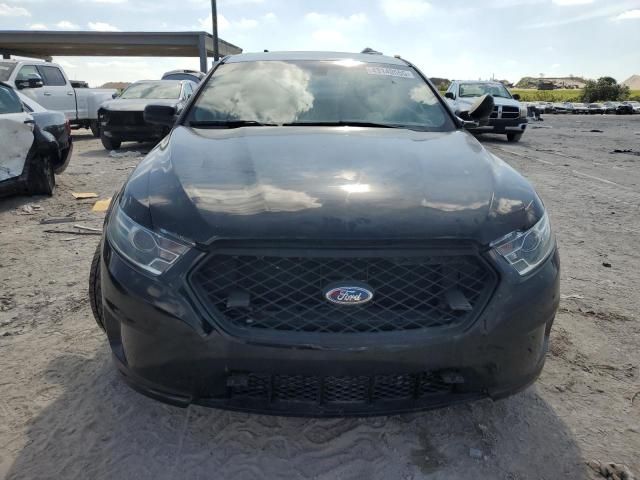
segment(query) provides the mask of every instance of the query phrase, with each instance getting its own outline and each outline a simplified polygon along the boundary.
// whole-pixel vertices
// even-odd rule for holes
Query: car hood
[[[151,104],[158,105],[177,106],[180,102],[180,100],[176,99],[163,100],[159,99],[118,99],[109,100],[102,103],[101,108],[113,111],[144,111],[145,107]]]
[[[313,127],[253,127],[225,130],[192,129],[180,126],[156,147],[135,170],[126,187],[121,203],[127,214],[140,223],[206,244],[217,239],[466,239],[486,244],[514,230],[531,227],[542,214],[543,208],[531,185],[506,164],[485,150],[475,138],[466,132],[428,133],[400,129]]]
[[[511,106],[518,107],[520,106],[520,102],[514,99],[510,99],[499,97],[493,97],[495,106]],[[476,102],[479,97],[460,97],[458,100],[459,110],[464,110],[466,109],[461,107],[465,106],[471,106]]]

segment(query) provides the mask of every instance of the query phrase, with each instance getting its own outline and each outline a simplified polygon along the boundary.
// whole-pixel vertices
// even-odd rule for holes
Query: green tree
[[[616,79],[606,76],[600,78],[596,81],[592,80],[587,81],[583,91],[582,101],[586,103],[601,101],[611,101],[624,100],[628,98],[630,92],[628,87],[617,83]]]

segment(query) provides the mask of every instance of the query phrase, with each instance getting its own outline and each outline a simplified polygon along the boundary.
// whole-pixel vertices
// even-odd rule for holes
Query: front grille
[[[499,118],[506,119],[512,119],[520,117],[520,111],[519,107],[510,106],[506,106],[500,107],[495,105],[493,111],[490,115],[490,118],[495,119]]]
[[[191,277],[192,287],[213,318],[227,327],[249,331],[289,332],[327,334],[350,334],[396,332],[459,326],[473,320],[486,304],[497,282],[494,272],[476,254],[442,255],[425,252],[389,252],[383,256],[377,253],[360,254],[356,252],[321,252],[252,254],[214,253],[199,266]],[[364,282],[374,291],[373,301],[361,305],[336,305],[325,299],[323,291],[334,282]],[[463,307],[451,301],[452,297],[462,301]]]
[[[145,125],[144,116],[143,112],[125,112],[113,111],[108,113],[108,121],[110,126],[132,126]]]
[[[502,118],[519,118],[520,114],[520,110],[519,107],[511,106],[503,106],[502,109]]]
[[[275,402],[298,402],[321,405],[352,404],[366,404],[378,402],[421,399],[432,396],[452,393],[455,386],[444,382],[440,375],[424,372],[415,374],[377,375],[369,376],[329,376],[275,375],[251,373],[247,374],[234,374],[232,385],[229,389],[231,398],[240,399],[244,398]]]

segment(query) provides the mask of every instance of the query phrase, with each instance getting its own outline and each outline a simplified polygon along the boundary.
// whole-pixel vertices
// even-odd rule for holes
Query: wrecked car
[[[46,109],[41,105],[20,92],[16,92],[23,105],[25,111],[29,113],[40,130],[51,134],[52,138],[55,142],[51,149],[53,169],[55,174],[59,174],[65,171],[71,158],[73,147],[70,122],[62,112],[52,111]]]
[[[461,81],[453,80],[445,93],[446,98],[455,112],[468,110],[471,104],[479,97],[490,94],[494,100],[494,109],[487,125],[482,125],[468,129],[476,134],[485,133],[506,134],[508,142],[518,142],[527,128],[527,107],[520,104],[518,95],[512,95],[504,85],[498,82],[474,81]]]
[[[38,110],[35,103],[30,107],[23,103],[18,95],[9,84],[0,83],[0,195],[21,194],[39,194],[52,195],[55,185],[55,172],[61,172],[67,165],[72,152],[69,125],[61,112],[47,112],[41,106]]]
[[[176,120],[177,108],[161,103],[146,106],[145,121],[173,129],[139,164],[110,204],[102,239],[91,264],[89,294],[96,321],[106,333],[115,364],[128,383],[145,395],[182,407],[194,404],[252,412],[307,416],[377,415],[421,410],[487,397],[498,400],[532,384],[543,367],[559,298],[559,258],[547,211],[530,182],[482,146],[468,131],[425,76],[407,60],[382,55],[294,52],[227,56],[208,76]],[[460,112],[474,121],[477,111]],[[485,97],[490,112],[494,103]]]
[[[159,141],[169,132],[170,127],[163,125],[153,125],[145,121],[143,115],[145,107],[151,103],[161,104],[175,109],[178,114],[195,90],[196,84],[189,80],[161,80],[157,81],[141,81],[133,83],[124,90],[121,95],[102,104],[98,112],[98,116],[100,124],[100,137],[105,150],[118,150],[124,141]]]

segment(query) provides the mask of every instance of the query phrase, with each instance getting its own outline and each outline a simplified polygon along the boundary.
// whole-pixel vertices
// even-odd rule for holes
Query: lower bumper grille
[[[142,126],[146,125],[143,112],[141,111],[124,112],[112,111],[107,114],[108,122],[109,126],[117,127],[120,126]]]
[[[418,400],[431,396],[453,393],[454,386],[446,383],[437,374],[429,373],[366,376],[329,376],[273,375],[252,373],[245,375],[234,375],[230,392],[231,399],[243,398],[274,402],[299,402],[320,405],[353,404],[366,404],[378,402],[406,400]]]
[[[445,255],[420,251],[404,251],[379,253],[337,252],[267,252],[263,255],[225,253],[221,251],[211,255],[191,276],[191,285],[211,315],[222,324],[243,330],[332,334],[379,333],[459,326],[476,318],[488,300],[497,282],[496,274],[475,254]],[[373,301],[360,305],[337,305],[328,301],[322,292],[334,282],[364,282],[373,289]]]

